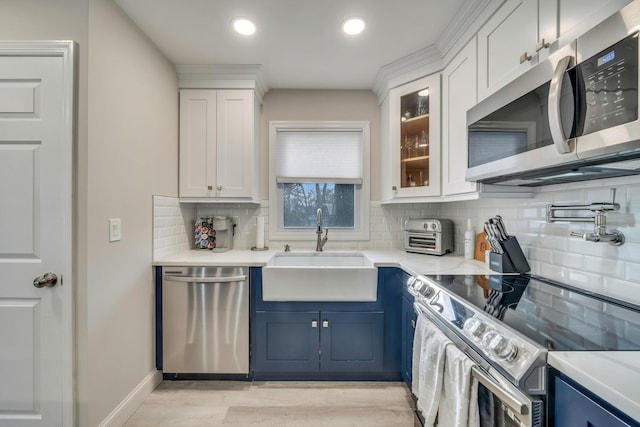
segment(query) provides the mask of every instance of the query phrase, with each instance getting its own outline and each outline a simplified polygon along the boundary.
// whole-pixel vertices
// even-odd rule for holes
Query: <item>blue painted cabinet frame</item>
[[[554,376],[554,398],[553,425],[559,427],[639,427],[640,423],[634,421],[606,402],[563,375],[558,374]]]
[[[402,296],[402,313],[403,317],[402,322],[402,363],[401,367],[402,377],[407,386],[411,387],[412,383],[412,366],[413,350],[414,334],[417,316],[413,307],[413,297],[411,300],[404,295]]]
[[[298,379],[312,378],[323,379],[375,379],[400,380],[401,332],[401,290],[402,270],[395,268],[379,268],[377,301],[373,302],[331,302],[270,302],[262,300],[261,268],[251,268],[252,331],[251,366],[256,379],[277,379],[281,378]]]

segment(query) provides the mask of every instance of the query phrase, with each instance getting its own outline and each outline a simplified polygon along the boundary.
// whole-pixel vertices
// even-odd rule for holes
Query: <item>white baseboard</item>
[[[99,427],[121,427],[127,421],[150,394],[162,381],[162,372],[155,370],[147,375],[120,403],[99,425]]]

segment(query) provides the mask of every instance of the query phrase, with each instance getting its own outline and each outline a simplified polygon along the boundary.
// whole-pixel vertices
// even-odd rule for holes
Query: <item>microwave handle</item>
[[[548,100],[548,115],[549,123],[552,139],[557,150],[561,154],[570,153],[571,149],[563,130],[562,125],[560,104],[561,100],[562,85],[565,73],[572,64],[573,56],[564,56],[558,63],[555,69],[550,85]]]

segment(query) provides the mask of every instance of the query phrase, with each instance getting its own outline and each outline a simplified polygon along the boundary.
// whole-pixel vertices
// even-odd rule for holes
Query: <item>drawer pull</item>
[[[329,322],[326,320],[325,319],[322,323],[323,328],[328,328],[329,326]]]
[[[311,327],[313,328],[317,328],[318,326],[318,322],[314,320],[311,323]]]
[[[530,61],[532,58],[531,54],[530,56],[526,51],[520,56],[520,64],[521,64],[525,62]]]

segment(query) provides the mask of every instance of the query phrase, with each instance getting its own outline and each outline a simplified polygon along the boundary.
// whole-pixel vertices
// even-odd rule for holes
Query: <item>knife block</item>
[[[491,270],[503,273],[525,273],[530,271],[530,267],[515,236],[511,236],[500,243],[505,253],[501,254],[492,252],[490,254],[490,268]]]

